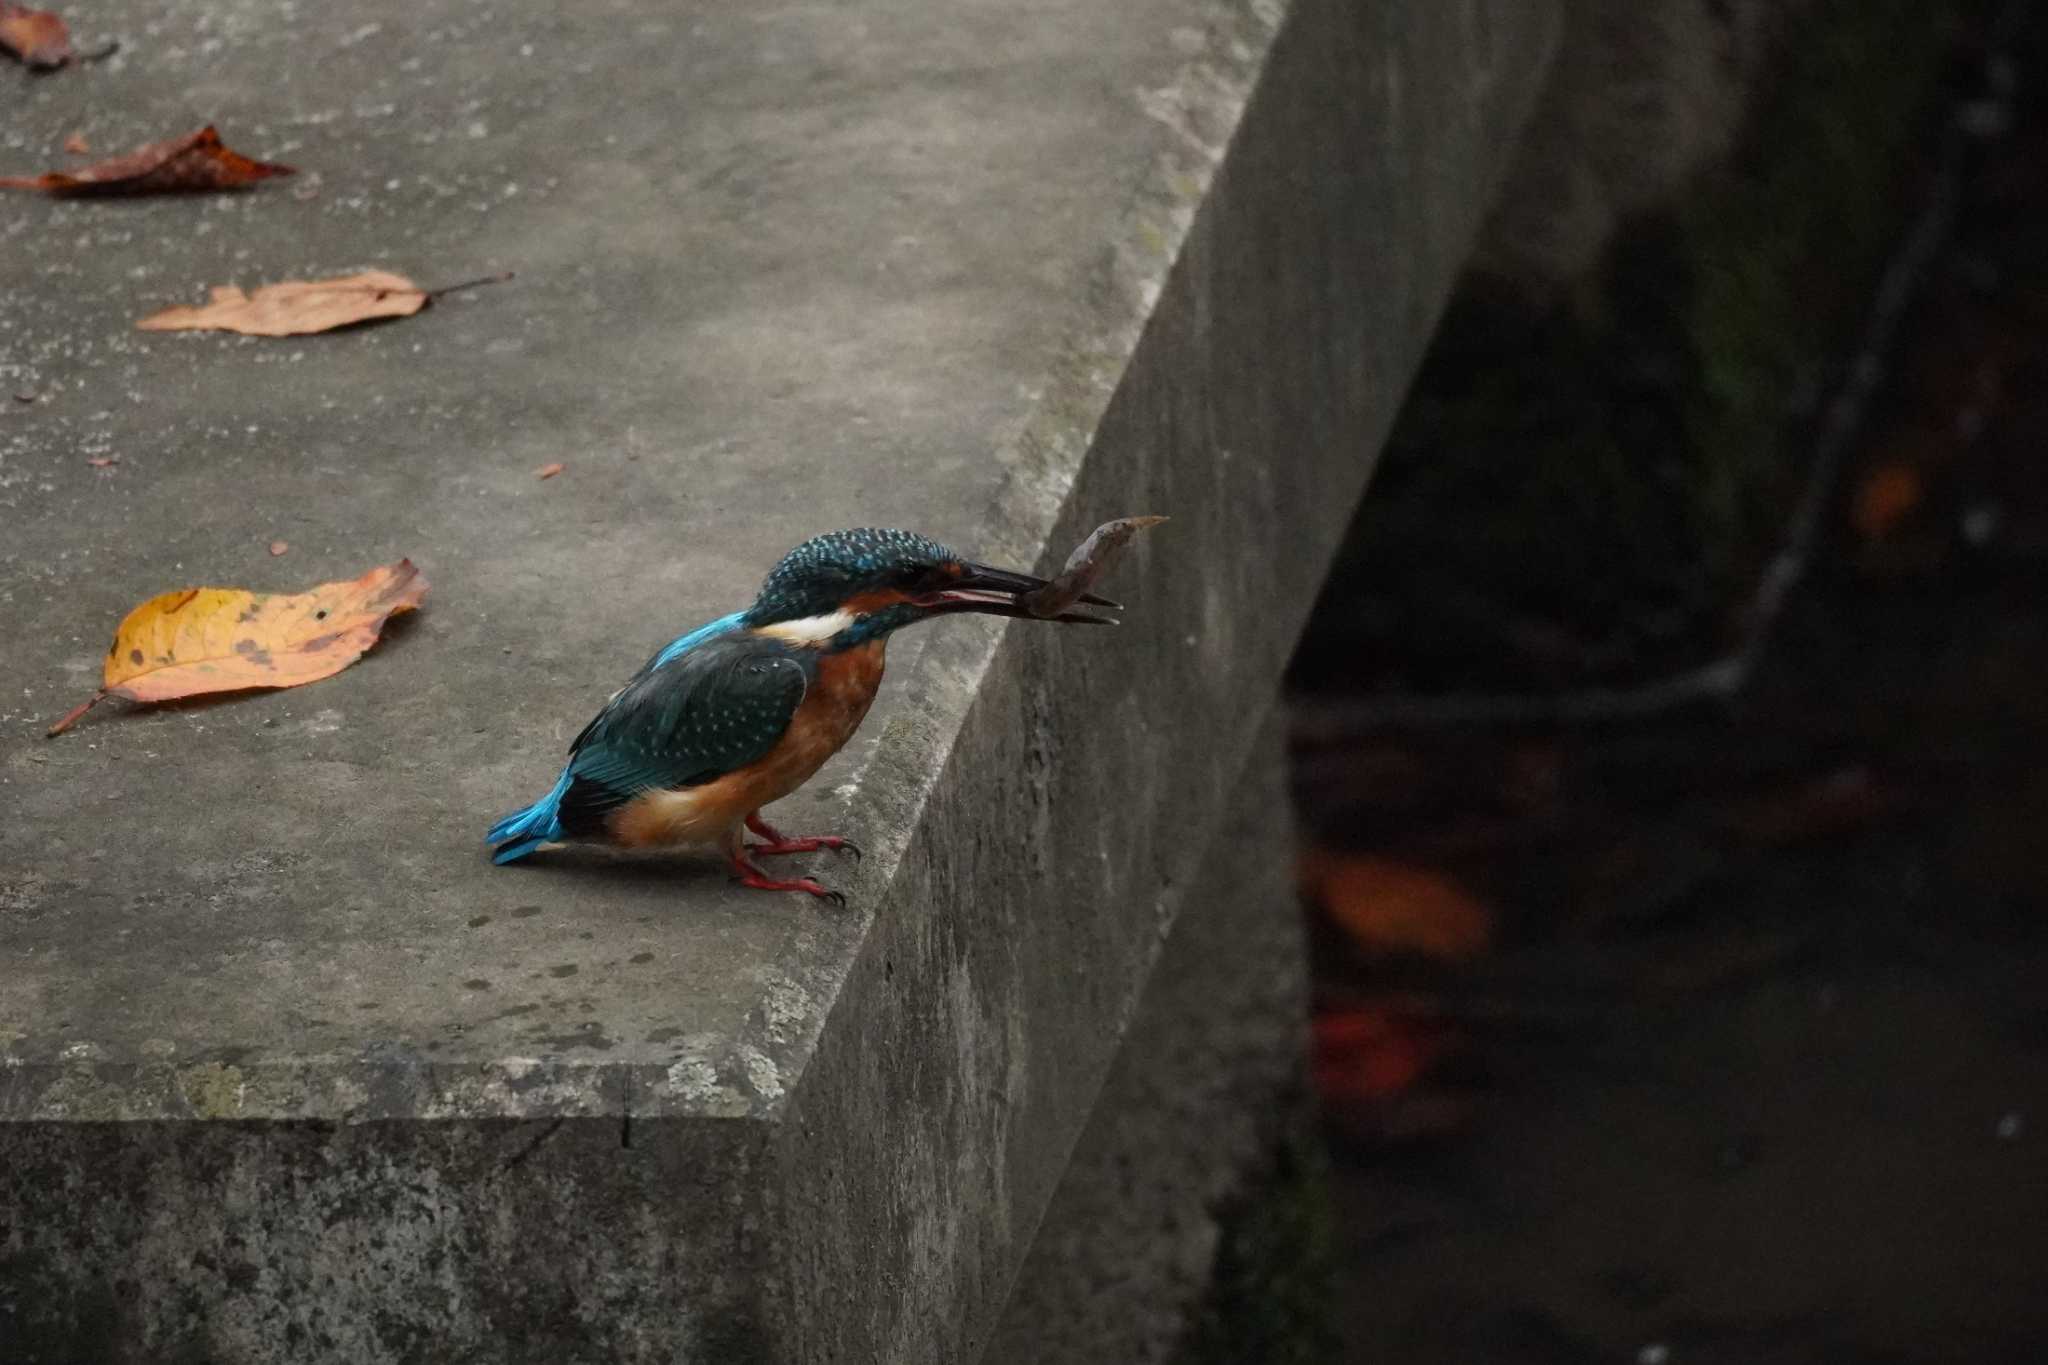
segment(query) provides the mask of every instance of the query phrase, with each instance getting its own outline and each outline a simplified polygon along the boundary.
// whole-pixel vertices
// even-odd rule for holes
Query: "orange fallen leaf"
[[[1483,950],[1490,941],[1492,918],[1490,910],[1449,878],[1425,868],[1374,855],[1333,853],[1314,849],[1302,858],[1301,876],[1304,889],[1367,953],[1402,951],[1454,959],[1472,956]]]
[[[274,557],[281,556],[288,552],[289,547],[288,542],[281,540],[275,540],[268,545],[268,553]]]
[[[53,171],[37,176],[0,176],[0,187],[34,190],[61,197],[216,191],[239,188],[263,179],[296,174],[292,167],[253,160],[226,149],[213,125],[193,133],[146,145],[126,154],[73,172]]]
[[[290,281],[261,286],[251,294],[231,285],[212,288],[210,303],[198,307],[176,306],[148,316],[135,324],[140,331],[219,330],[270,337],[317,333],[377,318],[410,316],[425,307],[430,295],[404,277],[384,271],[369,271],[354,275],[314,281]]]
[[[68,136],[63,144],[63,150],[69,154],[82,155],[89,153],[91,149],[88,141],[82,131],[75,131]]]
[[[32,9],[4,0],[0,0],[0,46],[34,70],[53,70],[72,61],[75,56],[65,22],[54,13]]]
[[[418,607],[429,586],[409,559],[374,568],[358,579],[324,584],[300,594],[259,594],[240,589],[188,588],[163,594],[138,605],[121,621],[104,664],[102,689],[50,727],[48,735],[60,735],[103,698],[113,696],[139,702],[167,701],[216,692],[297,686],[328,677],[349,665],[375,643],[388,617]]]
[[[1857,532],[1866,540],[1882,539],[1895,529],[1922,502],[1923,482],[1920,472],[1909,464],[1888,464],[1872,472],[1858,488],[1849,517]]]
[[[511,272],[431,290],[422,289],[404,276],[375,270],[348,276],[312,281],[288,281],[259,287],[251,294],[231,285],[213,287],[210,302],[200,306],[176,306],[148,316],[135,324],[140,331],[222,330],[249,335],[273,337],[319,333],[375,319],[410,316],[445,294],[512,279]]]
[[[560,462],[553,462],[540,467],[536,472],[536,477],[541,480],[550,479],[564,472],[566,466]]]

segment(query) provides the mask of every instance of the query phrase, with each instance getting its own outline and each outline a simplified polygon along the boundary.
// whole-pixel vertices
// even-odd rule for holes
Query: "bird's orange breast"
[[[819,663],[817,674],[781,741],[759,765],[795,776],[777,795],[785,795],[807,779],[849,740],[864,718],[878,690],[884,672],[885,639],[879,638],[862,645],[827,655]]]

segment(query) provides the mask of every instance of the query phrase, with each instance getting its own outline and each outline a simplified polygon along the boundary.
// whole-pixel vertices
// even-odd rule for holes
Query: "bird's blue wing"
[[[569,784],[560,801],[560,822],[570,835],[601,833],[606,817],[645,791],[700,785],[763,758],[783,736],[815,673],[815,653],[755,635],[727,632],[655,661],[615,696],[576,740],[567,772]]]
[[[656,654],[643,669],[643,673],[671,662],[685,652],[715,637],[731,632],[740,626],[746,613],[742,610],[714,620],[672,641]]]

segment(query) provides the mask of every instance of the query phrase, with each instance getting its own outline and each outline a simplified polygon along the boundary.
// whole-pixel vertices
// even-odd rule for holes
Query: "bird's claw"
[[[792,884],[792,889],[798,889],[831,903],[834,907],[843,909],[847,903],[847,898],[843,892],[827,887],[813,879],[803,878]]]
[[[802,878],[790,880],[779,880],[767,877],[751,870],[741,872],[734,878],[740,885],[753,889],[776,891],[800,891],[830,902],[837,908],[844,908],[847,903],[847,898],[844,893],[826,886],[811,878]]]

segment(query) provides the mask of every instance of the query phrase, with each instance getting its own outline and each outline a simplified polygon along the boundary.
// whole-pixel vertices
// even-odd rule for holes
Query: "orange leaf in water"
[[[1370,1006],[1320,1012],[1313,1018],[1314,1068],[1317,1089],[1325,1098],[1372,1099],[1390,1095],[1409,1088],[1454,1045],[1449,1031],[1429,1020],[1391,1008]]]
[[[1492,916],[1488,908],[1445,876],[1422,867],[1372,855],[1312,851],[1303,857],[1301,875],[1304,889],[1367,953],[1412,952],[1440,958],[1466,958],[1483,950],[1490,941]]]
[[[37,176],[0,176],[0,187],[34,190],[60,197],[198,192],[240,188],[263,179],[296,174],[292,167],[253,160],[226,149],[213,125],[194,133],[146,145],[126,154],[73,172],[53,171]]]
[[[1888,464],[1873,471],[1857,489],[1850,515],[1851,524],[1865,540],[1881,540],[1898,527],[1923,499],[1923,480],[1919,471],[1909,464]]]
[[[171,307],[140,320],[135,326],[144,331],[220,330],[269,337],[316,333],[373,319],[408,316],[425,308],[430,295],[403,276],[381,271],[369,271],[354,275],[315,281],[291,281],[261,286],[250,294],[234,286],[214,287],[208,305]]]
[[[49,735],[60,734],[98,702],[109,695],[139,702],[165,701],[218,692],[297,686],[328,677],[349,665],[375,643],[388,617],[418,607],[429,586],[409,559],[375,568],[358,579],[324,584],[298,595],[260,594],[239,589],[188,588],[160,595],[133,609],[121,622],[104,664],[102,689],[51,727]]]
[[[53,70],[72,61],[75,55],[64,20],[53,13],[31,9],[5,0],[0,0],[0,46],[34,70]]]

